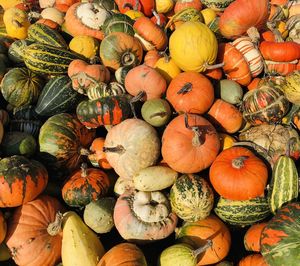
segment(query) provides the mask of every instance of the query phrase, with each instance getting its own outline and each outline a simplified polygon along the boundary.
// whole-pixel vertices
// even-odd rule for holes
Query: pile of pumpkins
[[[250,266],[300,266],[300,208],[299,191],[300,117],[300,0],[274,0],[24,0],[0,0],[0,257],[1,265],[46,266],[146,266],[155,265],[166,266],[227,265]]]

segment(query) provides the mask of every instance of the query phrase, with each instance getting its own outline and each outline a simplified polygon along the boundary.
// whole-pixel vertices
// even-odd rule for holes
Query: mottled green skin
[[[17,40],[11,44],[8,50],[8,56],[9,58],[12,62],[17,64],[24,63],[23,55],[27,46],[33,43],[34,42],[27,39],[23,39],[25,40]]]
[[[251,225],[266,218],[271,214],[267,198],[261,197],[248,200],[239,201],[235,200],[230,200],[220,197],[220,198],[214,211],[218,215],[220,219],[229,224],[243,226]]]
[[[35,109],[36,113],[42,116],[50,116],[61,113],[67,112],[71,110],[75,110],[77,105],[82,98],[80,94],[75,91],[72,87],[72,81],[68,76],[64,75],[65,76],[59,76],[51,78],[47,83],[43,89],[38,99]]]
[[[35,73],[24,67],[20,68],[13,68],[6,73],[1,83],[1,91],[3,96],[5,100],[15,107],[18,107],[26,105],[34,104],[37,100],[44,84],[44,80],[39,76]]]
[[[128,34],[132,36],[134,36],[134,32],[135,33],[133,28],[134,20],[133,20],[128,16],[124,14],[118,13],[116,13],[111,16],[110,16],[106,19],[101,27],[106,36],[113,32],[123,32]]]
[[[300,205],[299,201],[294,203],[290,203],[279,209],[275,216],[270,220],[264,229],[261,236],[261,252],[264,258],[269,265],[276,266],[299,266],[300,258]]]
[[[222,11],[233,2],[236,0],[201,0],[202,4],[203,4],[207,7],[213,9],[217,11]]]

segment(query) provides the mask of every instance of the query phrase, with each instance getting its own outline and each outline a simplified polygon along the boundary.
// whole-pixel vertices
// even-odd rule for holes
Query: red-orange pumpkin
[[[237,146],[232,147],[224,150],[219,154],[210,167],[209,176],[212,185],[218,194],[227,199],[234,200],[248,200],[257,197],[264,196],[264,191],[267,183],[268,175],[268,169],[265,163],[253,153],[253,152],[246,148]]]
[[[36,199],[23,205],[15,210],[13,215],[10,219],[6,239],[6,243],[11,252],[13,260],[15,261],[17,265],[28,266],[35,266],[56,265],[56,263],[60,261],[61,253],[62,236],[61,231],[62,214],[63,208],[57,199],[47,196],[41,196]]]
[[[253,224],[246,232],[244,236],[244,245],[246,250],[249,251],[260,252],[261,248],[260,240],[261,236],[263,230],[267,224],[266,222],[263,223]]]
[[[214,99],[214,89],[212,84],[209,79],[202,74],[201,73],[188,71],[189,72],[183,72],[179,74],[173,79],[169,85],[166,93],[167,99],[172,105],[177,112],[185,112],[201,114],[205,113],[210,108],[213,103]]]
[[[165,162],[176,171],[183,173],[196,173],[210,166],[215,159],[220,149],[220,141],[217,132],[211,123],[199,115],[193,114],[183,114],[176,117],[169,123],[164,132],[162,138],[162,155]]]
[[[261,254],[253,254],[245,257],[241,260],[239,262],[238,266],[269,266],[266,262]]]
[[[6,221],[5,220],[2,212],[1,211],[0,209],[0,245],[4,239],[6,235],[7,229]]]
[[[178,0],[175,2],[174,11],[176,13],[177,13],[182,10],[190,7],[195,8],[195,9],[200,11],[202,8],[202,2],[199,0]]]
[[[105,169],[111,169],[112,167],[109,163],[106,158],[106,154],[103,150],[105,140],[106,139],[102,137],[98,137],[94,139],[90,147],[90,152],[91,152],[88,156],[88,158],[91,163],[94,167],[99,167]]]

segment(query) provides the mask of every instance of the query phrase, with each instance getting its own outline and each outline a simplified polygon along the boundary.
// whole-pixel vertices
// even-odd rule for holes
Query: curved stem
[[[197,147],[203,144],[204,142],[203,137],[203,133],[199,128],[198,126],[189,126],[188,121],[188,115],[186,112],[184,118],[185,123],[185,127],[188,129],[192,130],[194,132],[194,136],[192,140],[192,142],[193,146]]]
[[[260,34],[257,29],[256,27],[250,27],[247,31],[247,35],[250,37],[251,41],[255,46],[256,47],[257,47],[260,40]]]
[[[210,239],[208,239],[206,244],[203,246],[193,251],[193,255],[196,257],[207,250],[208,249],[212,247],[212,240]]]
[[[103,152],[111,152],[115,153],[122,154],[126,151],[124,147],[122,145],[118,145],[114,147],[103,147]]]
[[[209,70],[211,70],[223,67],[225,64],[223,61],[222,63],[214,64],[215,65],[210,65],[207,63],[204,64],[204,67]]]
[[[61,212],[57,212],[56,214],[55,221],[49,224],[47,228],[47,233],[52,236],[54,236],[58,234],[62,229],[63,214]]]
[[[88,173],[87,175],[87,164],[86,163],[82,163],[81,166],[81,172],[82,170],[81,175],[83,177],[87,177]]]
[[[245,160],[249,158],[249,156],[242,156],[238,157],[232,160],[232,167],[238,169],[242,168],[243,166],[244,168],[244,164]]]
[[[156,24],[159,26],[161,26],[161,21],[160,17],[157,12],[153,9],[152,8],[152,12],[156,19]]]
[[[183,94],[183,95],[192,90],[192,86],[193,87],[191,82],[186,82],[188,83],[185,83],[183,87],[178,91],[177,90],[177,94]]]

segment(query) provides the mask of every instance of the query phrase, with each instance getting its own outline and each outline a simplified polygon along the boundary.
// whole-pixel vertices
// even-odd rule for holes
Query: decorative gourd
[[[107,83],[110,79],[110,73],[109,71],[104,65],[98,64],[91,65],[84,61],[80,59],[76,59],[76,60],[71,61],[68,67],[68,75],[71,79],[72,81],[72,85],[73,89],[82,94],[86,95],[89,88],[94,87],[100,82],[104,82]]]
[[[297,266],[299,259],[299,232],[298,228],[300,224],[300,205],[298,201],[293,203],[289,203],[284,206],[280,209],[278,211],[268,223],[262,232],[261,239],[261,252],[266,262],[270,265],[278,266],[281,265],[286,265]]]
[[[118,175],[124,178],[131,178],[142,169],[151,166],[155,164],[160,154],[160,140],[154,128],[145,121],[138,119],[127,119],[115,126],[107,133],[104,146],[104,152],[106,153],[106,157],[108,161]]]
[[[170,200],[172,209],[177,215],[179,217],[185,221],[189,222],[193,222],[204,219],[209,215],[213,207],[214,199],[214,195],[212,190],[210,186],[205,179],[197,175],[181,175],[175,182],[170,191]]]
[[[105,152],[103,152],[104,142],[105,142],[105,138],[101,137],[98,137],[93,140],[89,149],[90,149],[90,153],[88,156],[88,158],[91,164],[95,167],[99,167],[105,169],[110,169],[112,168],[108,161],[107,161]]]
[[[20,68],[13,68],[6,73],[1,82],[1,91],[3,96],[5,100],[15,107],[18,107],[35,103],[37,100],[44,83],[43,79],[35,73],[24,67]]]
[[[156,11],[158,14],[167,13],[173,9],[175,4],[173,0],[155,0],[155,5]]]
[[[78,2],[80,2],[80,0],[55,0],[54,3],[55,1],[54,5],[56,9],[57,8],[60,11],[66,13],[69,8],[74,4]],[[50,0],[52,1],[54,0]]]
[[[207,7],[210,8],[215,11],[224,11],[231,3],[235,1],[236,0],[201,0],[202,4],[203,4]]]
[[[178,218],[171,210],[169,201],[163,193],[158,191],[154,192],[146,192],[130,190],[127,190],[118,198],[114,210],[114,220],[116,228],[121,236],[126,240],[141,242],[157,240],[163,239],[169,236],[175,229]]]
[[[114,188],[114,192],[116,196],[120,196],[121,195],[126,191],[132,189],[134,189],[133,179],[126,178],[120,177],[118,177],[115,183]]]
[[[231,200],[220,197],[214,210],[218,217],[226,223],[231,225],[235,225],[243,227],[246,226],[251,225],[255,223],[263,220],[267,218],[271,214],[267,199],[264,197],[260,197],[248,200]]]
[[[98,266],[107,266],[105,265],[114,266],[128,265],[141,266],[147,266],[147,262],[145,257],[142,251],[139,247],[132,243],[121,243],[116,245],[106,252],[97,265]]]
[[[63,167],[69,170],[74,170],[79,166],[81,159],[81,155],[86,153],[85,149],[88,148],[93,139],[95,135],[95,131],[91,130],[88,130],[85,126],[81,124],[79,120],[70,114],[65,113],[61,113],[50,117],[43,125],[40,130],[39,136],[40,152],[45,153],[49,155],[53,158],[54,162],[59,168]]]
[[[130,95],[136,96],[142,93],[143,100],[147,100],[159,98],[163,95],[167,88],[167,85],[166,81],[163,77],[158,71],[153,68],[143,64],[135,67],[131,69],[128,73],[125,78],[125,88]]]
[[[13,259],[17,265],[31,266],[32,265],[40,266],[45,265],[54,265],[60,261],[62,241],[61,227],[63,207],[58,200],[49,196],[43,195],[32,201],[26,203],[15,210],[13,215],[10,219],[6,239],[6,243],[11,252]]]
[[[39,19],[34,23],[39,23],[45,25],[54,30],[58,30],[60,25],[53,21],[53,20],[41,18]]]
[[[115,72],[115,78],[117,82],[123,85],[124,85],[125,81],[125,78],[130,69],[132,69],[132,67],[130,66],[122,66],[124,67],[119,67]]]
[[[170,83],[177,75],[181,73],[181,71],[179,67],[175,64],[174,60],[165,54],[163,57],[158,59],[154,66],[154,67],[164,78],[167,82],[167,84],[171,84]]]
[[[27,46],[33,43],[33,42],[27,39],[23,39],[25,40],[17,40],[12,43],[9,47],[8,52],[8,57],[13,63],[18,64],[23,64],[24,62],[23,58],[25,50]]]
[[[197,265],[206,265],[216,263],[222,260],[226,257],[229,252],[231,245],[231,237],[230,232],[228,228],[216,215],[210,215],[204,219],[193,222],[187,222],[181,227],[176,230],[176,240],[181,243],[186,243],[198,248],[202,246],[210,239],[212,240],[212,244],[199,258]]]
[[[221,133],[218,132],[219,137],[220,141],[220,151],[227,149],[231,147],[237,142],[236,138],[231,135],[224,133],[221,132]]]
[[[61,26],[63,24],[64,20],[64,18],[65,14],[57,9],[58,8],[52,7],[46,7],[45,9],[44,7],[40,14],[41,18],[49,20],[51,20]]]
[[[215,127],[221,131],[227,133],[234,133],[238,131],[241,127],[243,123],[243,119],[242,114],[237,107],[221,99],[216,99],[214,103],[212,105],[207,113],[208,114],[208,118]]]
[[[109,15],[109,12],[96,3],[89,3],[91,2],[85,3],[80,2],[71,5],[68,9],[65,16],[65,21],[64,23],[67,31],[73,36],[81,35],[85,35],[90,36],[102,40],[104,37],[104,33],[100,29],[103,24],[105,20]]]
[[[109,68],[113,70],[117,70],[120,66],[135,66],[140,64],[142,60],[143,54],[143,49],[141,44],[139,40],[132,36],[126,33],[120,32],[113,32],[107,36],[103,39],[100,45],[100,57],[104,65]]]
[[[265,163],[247,148],[235,146],[224,150],[216,157],[210,168],[209,177],[212,185],[218,194],[227,199],[234,200],[247,200],[264,195],[264,190],[266,186],[268,177],[268,170]],[[251,169],[255,169],[254,173]]]
[[[300,90],[298,85],[300,80],[300,70],[297,70],[287,75],[285,79],[285,83],[282,87],[282,91],[283,90],[285,95],[290,102],[295,104],[300,105]]]
[[[203,114],[210,108],[213,103],[214,99],[214,89],[212,84],[210,80],[200,73],[189,71],[181,73],[174,78],[169,85],[166,93],[167,99],[172,105],[177,112],[182,113],[186,112],[190,113]]]
[[[106,37],[107,36],[114,32],[123,32],[128,34],[132,36],[134,36],[134,27],[133,29],[134,20],[133,20],[128,16],[124,14],[118,13],[113,13],[111,16],[107,17],[102,26],[101,27]]]
[[[4,158],[0,160],[0,188],[1,192],[0,205],[1,208],[8,207],[14,207],[19,206],[27,202],[35,199],[45,188],[47,184],[48,180],[48,173],[45,167],[39,162],[34,160],[30,160],[25,157],[18,155],[13,156]]]
[[[196,0],[179,0],[175,2],[174,9],[174,13],[176,13],[186,8],[191,7],[192,7],[200,11],[202,9],[202,5],[203,5],[202,1]]]
[[[117,0],[116,3],[118,7],[118,9],[121,13],[125,13],[129,10],[139,11],[146,16],[150,17],[151,15],[152,17],[152,10],[154,10],[155,6],[155,1],[153,0]]]
[[[264,26],[268,19],[269,13],[269,0],[255,1],[257,0],[236,0],[228,6],[220,17],[219,25],[221,34],[228,39],[235,39],[245,34],[251,27],[256,27],[259,31]]]
[[[244,244],[245,248],[247,251],[260,252],[261,250],[261,246],[260,241],[261,235],[263,230],[267,224],[266,222],[261,222],[263,223],[259,223],[251,225],[247,230],[244,236]]]
[[[144,57],[144,64],[150,67],[153,67],[154,68],[156,63],[159,59],[163,57],[162,53],[155,49],[154,49],[147,51]]]
[[[290,104],[283,92],[275,87],[270,86],[266,85],[261,85],[257,89],[249,91],[244,95],[242,105],[243,117],[245,121],[253,125],[257,125],[265,123],[274,124],[272,123],[277,123],[283,118],[290,108]]]
[[[228,103],[235,105],[237,104],[237,105],[241,103],[242,102],[243,94],[243,90],[241,86],[236,82],[232,80],[224,79],[223,79],[218,82],[216,87],[215,90],[216,98],[220,98]]]
[[[78,170],[67,180],[62,189],[62,196],[64,200],[69,206],[76,207],[83,207],[90,203],[91,201],[95,201],[102,197],[103,197],[107,194],[110,183],[108,177],[105,172],[99,169],[93,168],[87,168],[87,164],[83,163],[80,170]]]
[[[239,261],[238,266],[268,266],[268,265],[261,254],[252,254],[243,258]]]
[[[77,35],[72,38],[69,44],[69,46],[70,50],[74,52],[82,55],[86,58],[90,59],[90,60],[94,58],[99,52],[99,48],[100,44],[98,40],[98,39],[95,38],[90,36],[84,35]]]
[[[215,62],[217,55],[218,47],[216,38],[213,32],[204,24],[200,22],[194,21],[189,21],[184,23],[173,32],[172,33],[169,40],[169,44],[170,56],[180,68],[184,71],[190,71],[203,72],[207,69]]]
[[[0,244],[2,243],[6,235],[7,229],[7,225],[2,212],[0,210]]]
[[[97,236],[82,220],[79,215],[72,211],[70,211],[64,214],[63,227],[63,236],[61,252],[62,262],[64,266],[84,265],[89,266],[94,266],[98,263],[105,252],[104,248],[101,242]]]
[[[116,201],[115,198],[111,197],[105,197],[103,198],[99,198],[99,199],[95,201],[91,201],[90,203],[86,205],[84,210],[83,217],[85,224],[89,226],[92,230],[99,234],[104,233],[109,233],[114,226],[113,216],[113,212]]]
[[[185,173],[196,173],[210,166],[215,159],[220,149],[220,142],[216,131],[212,124],[202,117],[195,114],[183,114],[174,118],[167,126],[162,137],[162,148],[161,150],[164,161],[173,169],[178,172]]]

